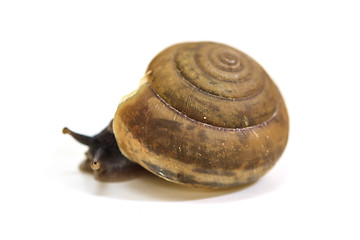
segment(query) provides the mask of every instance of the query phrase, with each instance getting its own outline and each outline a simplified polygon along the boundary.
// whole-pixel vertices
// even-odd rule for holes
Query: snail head
[[[86,155],[86,159],[80,167],[82,170],[89,171],[97,171],[101,169],[99,168],[105,167],[112,162],[116,161],[120,153],[114,135],[112,131],[112,121],[108,126],[98,134],[92,137],[84,135],[74,132],[69,129],[65,127],[63,130],[63,134],[68,134],[70,135],[79,142],[85,145],[89,146],[89,148],[85,155]]]
[[[62,133],[70,135],[79,142],[89,147],[88,151],[85,153],[86,159],[81,163],[80,168],[82,170],[94,174],[95,178],[102,181],[121,181],[126,180],[138,175],[144,171],[142,167],[126,158],[119,149],[114,135],[111,121],[107,127],[99,133],[91,137],[74,132],[65,127]]]

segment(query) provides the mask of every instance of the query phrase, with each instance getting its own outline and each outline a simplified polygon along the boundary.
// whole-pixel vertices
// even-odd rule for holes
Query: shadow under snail
[[[289,127],[288,114],[282,97],[278,89],[262,67],[247,55],[229,46],[211,42],[192,42],[174,45],[162,51],[150,63],[138,89],[124,99],[119,105],[114,118],[106,129],[93,137],[81,135],[64,128],[63,132],[70,134],[80,142],[89,146],[85,161],[81,164],[80,169],[94,173],[97,179],[106,181],[113,180],[120,180],[132,173],[144,168],[158,176],[172,182],[201,187],[216,188],[234,187],[251,183],[257,180],[272,168],[281,155],[287,143]]]

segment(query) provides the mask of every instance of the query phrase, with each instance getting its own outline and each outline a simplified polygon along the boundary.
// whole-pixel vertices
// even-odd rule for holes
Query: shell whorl
[[[261,91],[264,83],[262,78],[258,76],[254,72],[253,61],[243,53],[230,47],[218,44],[209,44],[211,43],[202,46],[198,45],[193,48],[185,47],[179,48],[174,60],[176,69],[182,77],[184,79],[198,88],[210,94],[220,97],[234,100],[251,97]]]
[[[245,54],[231,47],[222,44],[205,42],[206,43],[191,43],[175,45],[161,52],[150,64],[148,68],[150,73],[149,80],[156,93],[168,104],[192,119],[219,127],[232,128],[241,128],[259,124],[271,118],[277,107],[277,93],[271,80],[262,68],[255,61]]]

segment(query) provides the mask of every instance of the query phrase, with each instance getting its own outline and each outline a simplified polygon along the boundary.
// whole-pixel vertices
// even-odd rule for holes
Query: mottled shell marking
[[[175,182],[191,185],[216,188],[237,186],[255,181],[266,173],[276,162],[285,148],[288,134],[288,117],[284,102],[276,86],[262,68],[248,56],[237,50],[222,44],[203,42],[199,43],[187,43],[171,46],[156,56],[147,69],[146,81],[140,87],[137,92],[119,105],[113,124],[115,135],[120,149],[124,155],[160,177]]]

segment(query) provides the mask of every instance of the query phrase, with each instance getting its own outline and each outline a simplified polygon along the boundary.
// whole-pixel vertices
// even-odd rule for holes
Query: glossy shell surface
[[[158,176],[170,181],[189,185],[214,188],[231,187],[254,182],[272,168],[282,153],[287,142],[289,125],[287,111],[282,97],[274,83],[260,65],[244,53],[226,45],[207,42],[177,44],[166,49],[153,59],[148,68],[144,80],[137,91],[119,105],[113,123],[114,133],[121,151],[124,155]]]

